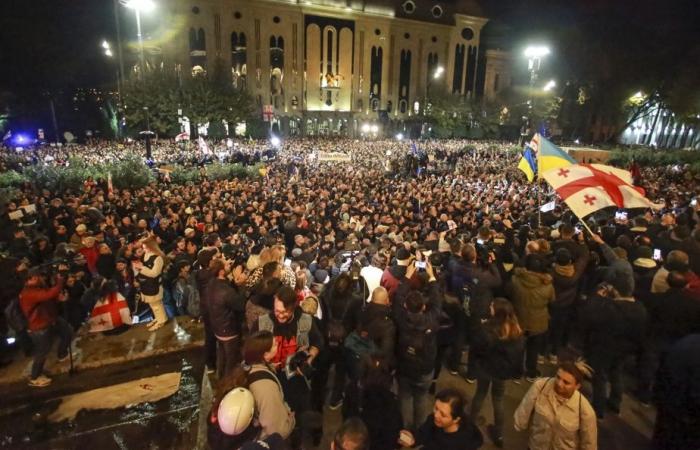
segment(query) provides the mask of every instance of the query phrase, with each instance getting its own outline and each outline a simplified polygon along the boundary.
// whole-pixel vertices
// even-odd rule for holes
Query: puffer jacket
[[[533,334],[538,334],[548,331],[549,317],[548,305],[556,298],[551,275],[543,273],[532,272],[522,268],[515,268],[513,276],[508,291],[509,297],[512,301],[522,329]]]

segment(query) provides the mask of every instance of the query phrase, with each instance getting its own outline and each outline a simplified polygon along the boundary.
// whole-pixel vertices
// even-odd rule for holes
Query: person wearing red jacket
[[[46,359],[51,349],[55,337],[59,338],[58,358],[61,362],[68,358],[72,334],[70,326],[63,318],[59,317],[57,301],[64,301],[66,297],[63,293],[64,278],[57,274],[54,286],[48,288],[44,275],[39,271],[32,269],[29,273],[22,290],[19,295],[20,307],[27,320],[29,334],[34,344],[34,358],[29,382],[29,386],[40,387],[48,386],[52,380],[42,373]]]

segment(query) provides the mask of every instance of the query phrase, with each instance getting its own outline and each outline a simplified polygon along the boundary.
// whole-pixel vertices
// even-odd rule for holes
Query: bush
[[[155,180],[153,173],[139,157],[132,157],[113,163],[88,166],[81,160],[70,160],[67,167],[57,167],[41,165],[25,167],[21,173],[14,171],[7,171],[0,174],[0,189],[21,187],[24,183],[29,182],[39,189],[46,189],[54,192],[67,190],[80,191],[85,180],[90,176],[97,180],[105,180],[111,172],[113,187],[120,189],[128,188],[135,189],[143,188]],[[207,175],[209,179],[218,180],[226,180],[236,178],[253,178],[258,176],[259,165],[247,167],[236,164],[227,164],[215,163],[207,166]],[[192,183],[197,183],[201,181],[200,171],[199,167],[191,167],[175,166],[171,175],[171,180],[174,184],[181,185]]]
[[[691,150],[656,150],[645,148],[640,148],[624,149],[619,148],[613,149],[609,160],[610,163],[618,166],[625,167],[629,166],[634,159],[639,165],[655,167],[679,164],[681,165],[690,164],[692,172],[700,173],[700,152]]]
[[[13,170],[10,170],[5,172],[0,173],[0,188],[18,187],[19,186],[26,182],[26,177],[19,173]]]

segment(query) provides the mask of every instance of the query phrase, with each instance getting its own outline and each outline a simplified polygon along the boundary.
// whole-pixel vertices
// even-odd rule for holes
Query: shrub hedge
[[[70,159],[67,166],[61,167],[42,165],[28,166],[18,170],[10,170],[0,173],[0,189],[9,188],[16,188],[28,183],[39,189],[46,189],[54,192],[66,190],[80,190],[85,180],[89,177],[106,180],[107,176],[111,173],[114,188],[141,188],[155,180],[154,172],[146,166],[140,158],[132,157],[113,163],[89,165],[82,160],[77,158]],[[238,164],[229,164],[215,163],[206,166],[206,174],[209,179],[218,180],[236,178],[257,177],[259,166],[244,167]],[[171,181],[176,184],[196,183],[202,180],[199,168],[187,168],[180,166],[176,166],[171,174]]]

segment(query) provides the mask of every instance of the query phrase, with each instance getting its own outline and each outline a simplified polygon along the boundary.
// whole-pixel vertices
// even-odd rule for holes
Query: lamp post
[[[141,12],[151,12],[156,6],[152,0],[126,0],[122,2],[126,7],[135,11],[137,30],[137,35],[139,46],[139,68],[140,76],[142,80],[145,72],[145,62],[143,40],[141,25]]]
[[[541,45],[532,45],[534,46],[529,46],[525,49],[524,54],[528,59],[528,70],[530,73],[530,85],[528,105],[528,119],[530,127],[532,126],[533,116],[534,97],[535,83],[536,83],[542,59],[546,56],[550,54],[550,50],[548,47]],[[526,128],[520,135],[524,137],[528,133]]]
[[[117,92],[117,103],[116,107],[117,111],[117,120],[116,139],[119,139],[120,135],[119,112],[121,106],[122,98],[122,93],[121,86],[122,80],[120,76],[120,70],[116,70]],[[109,58],[113,58],[114,55],[111,48],[111,44],[107,41],[103,39],[101,46],[104,51],[104,55]]]

